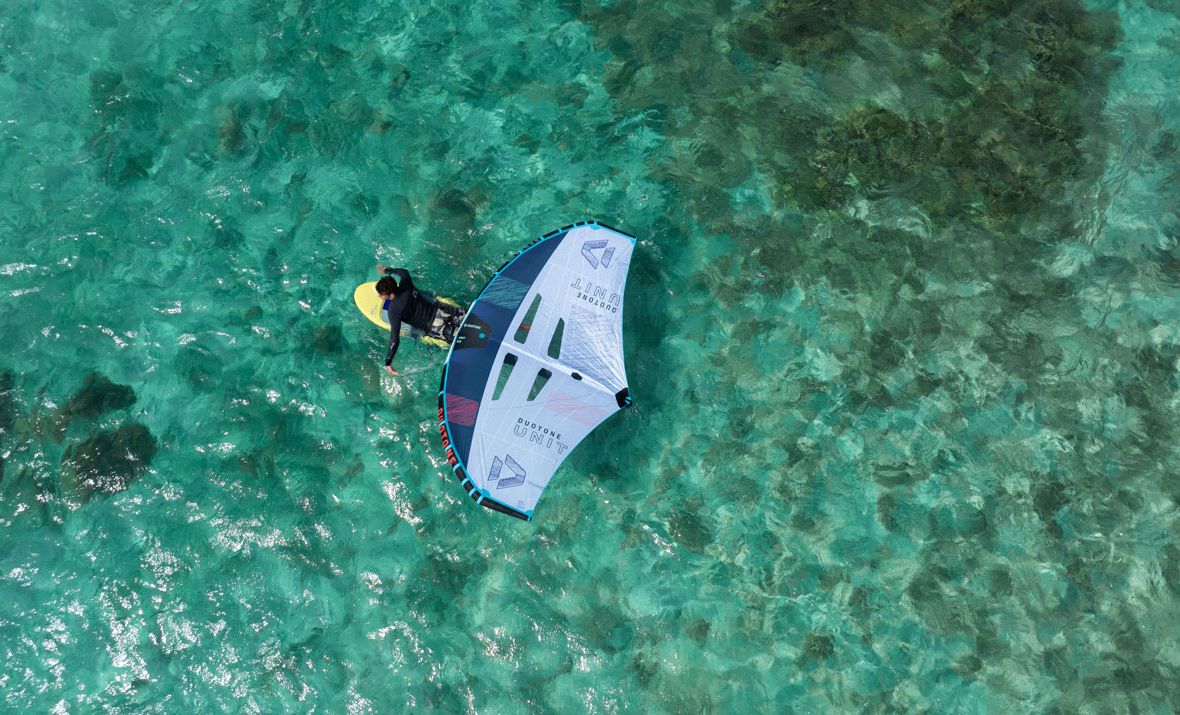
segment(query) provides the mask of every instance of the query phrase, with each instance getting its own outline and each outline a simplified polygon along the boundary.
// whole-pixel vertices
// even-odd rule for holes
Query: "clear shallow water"
[[[0,531],[0,694],[7,708],[142,711],[516,711],[814,712],[859,710],[1164,712],[1178,708],[1180,550],[1177,546],[1177,193],[1177,8],[1163,2],[1081,7],[1073,4],[769,5],[293,3],[249,5],[11,4],[0,23],[0,283],[3,287]],[[400,383],[378,371],[384,338],[351,308],[351,291],[378,259],[407,265],[435,291],[468,299],[510,252],[543,231],[594,216],[641,236],[626,302],[629,371],[638,409],[614,418],[572,455],[529,526],[474,508],[445,477],[433,419],[441,350],[407,345]],[[105,388],[82,390],[91,371],[135,392]]]

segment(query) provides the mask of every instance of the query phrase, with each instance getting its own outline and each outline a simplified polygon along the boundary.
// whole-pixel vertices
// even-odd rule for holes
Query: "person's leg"
[[[452,341],[460,326],[465,310],[459,307],[445,305],[440,307],[439,313],[442,320],[441,331],[441,337],[448,342]]]
[[[448,313],[445,306],[436,304],[429,328],[428,334],[432,337],[445,340],[447,339],[445,334],[446,330]]]

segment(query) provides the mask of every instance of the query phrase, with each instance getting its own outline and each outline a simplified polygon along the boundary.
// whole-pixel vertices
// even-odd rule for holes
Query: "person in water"
[[[403,322],[428,335],[450,342],[461,318],[458,308],[442,304],[417,290],[408,271],[403,268],[393,268],[378,264],[377,269],[382,275],[376,285],[376,291],[384,301],[383,309],[391,327],[389,345],[384,363],[386,371],[394,376],[400,373],[391,365],[400,345],[400,330]]]

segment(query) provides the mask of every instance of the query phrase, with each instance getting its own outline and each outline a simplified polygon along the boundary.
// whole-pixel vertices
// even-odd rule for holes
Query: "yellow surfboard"
[[[375,289],[376,281],[371,281],[358,285],[354,292],[354,301],[361,313],[371,322],[387,331],[391,328],[383,310],[384,301]],[[450,346],[445,340],[422,334],[418,331],[412,330],[409,326],[403,323],[402,334],[420,337],[423,343],[445,348]],[[460,305],[452,300],[445,298],[434,298],[438,303],[457,307]]]
[[[382,309],[385,300],[375,291],[376,281],[370,281],[357,286],[354,292],[354,301],[361,313],[372,322],[388,331],[391,327],[386,319]]]

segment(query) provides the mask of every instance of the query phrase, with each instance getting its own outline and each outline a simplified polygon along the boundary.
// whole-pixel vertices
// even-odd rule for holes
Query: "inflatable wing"
[[[450,348],[439,391],[439,426],[446,457],[465,490],[479,505],[529,521],[537,502],[564,459],[601,422],[630,403],[622,346],[623,295],[635,238],[594,221],[576,223],[546,235],[516,254],[497,271],[468,311]]]

